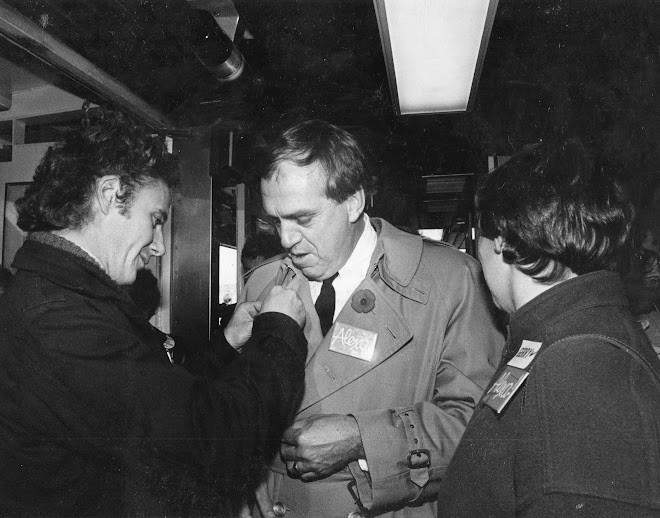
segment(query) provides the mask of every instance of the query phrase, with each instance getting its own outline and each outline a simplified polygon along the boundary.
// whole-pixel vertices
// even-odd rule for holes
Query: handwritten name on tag
[[[483,399],[484,403],[499,413],[501,412],[522,384],[529,374],[527,371],[521,370],[514,367],[507,366],[498,379],[488,391]]]
[[[524,340],[517,352],[507,365],[497,380],[487,392],[482,401],[499,413],[504,409],[514,395],[519,389],[529,374],[527,370],[536,357],[543,343]]]
[[[507,364],[507,365],[521,369],[526,369],[534,359],[542,346],[542,343],[525,340],[524,339],[518,351],[512,359]]]
[[[336,322],[332,331],[332,337],[329,350],[363,360],[370,361],[373,357],[377,340],[378,334],[373,332],[344,324],[340,322]]]

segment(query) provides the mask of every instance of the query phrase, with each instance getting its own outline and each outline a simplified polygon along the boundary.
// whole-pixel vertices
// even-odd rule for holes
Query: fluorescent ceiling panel
[[[467,110],[478,81],[497,5],[498,0],[374,0],[393,99],[400,114],[413,114],[459,112]]]

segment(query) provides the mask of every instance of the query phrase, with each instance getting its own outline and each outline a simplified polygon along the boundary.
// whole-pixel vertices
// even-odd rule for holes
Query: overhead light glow
[[[470,107],[478,82],[497,6],[499,0],[374,0],[380,33],[388,74],[391,93],[398,112],[403,115],[408,114],[443,113],[466,111]]]

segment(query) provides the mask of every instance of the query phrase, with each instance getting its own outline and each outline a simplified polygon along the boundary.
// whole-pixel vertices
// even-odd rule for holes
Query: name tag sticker
[[[374,354],[378,334],[373,332],[344,324],[340,322],[336,322],[332,330],[332,337],[329,350],[363,360],[370,362]]]
[[[512,359],[507,364],[507,365],[521,369],[526,369],[535,358],[541,347],[542,343],[525,340],[524,339],[518,351]]]
[[[521,370],[514,367],[507,366],[500,376],[483,398],[483,402],[487,405],[492,408],[498,413],[502,411],[512,397],[520,387],[529,374],[527,371]]]

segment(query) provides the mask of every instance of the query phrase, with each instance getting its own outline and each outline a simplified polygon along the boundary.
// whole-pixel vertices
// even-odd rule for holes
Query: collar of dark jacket
[[[522,339],[540,339],[554,323],[572,313],[581,312],[588,308],[599,306],[627,306],[628,302],[622,282],[618,274],[606,271],[597,271],[578,276],[558,284],[549,289],[528,302],[511,315],[510,322],[510,336],[512,344],[520,343]]]
[[[39,274],[55,284],[93,298],[117,299],[129,315],[138,310],[126,290],[116,284],[89,254],[70,241],[49,232],[35,232],[29,234],[25,242],[16,255],[13,266],[20,270],[29,271]]]
[[[28,235],[27,239],[16,255],[13,265],[19,269],[19,273],[35,274],[65,289],[73,291],[91,299],[103,300],[116,306],[134,326],[141,340],[154,350],[162,352],[163,334],[150,325],[143,311],[139,309],[125,288],[118,285],[99,266],[97,262],[75,244],[59,236],[46,232],[36,232]],[[161,355],[162,361],[167,361],[165,355]]]

